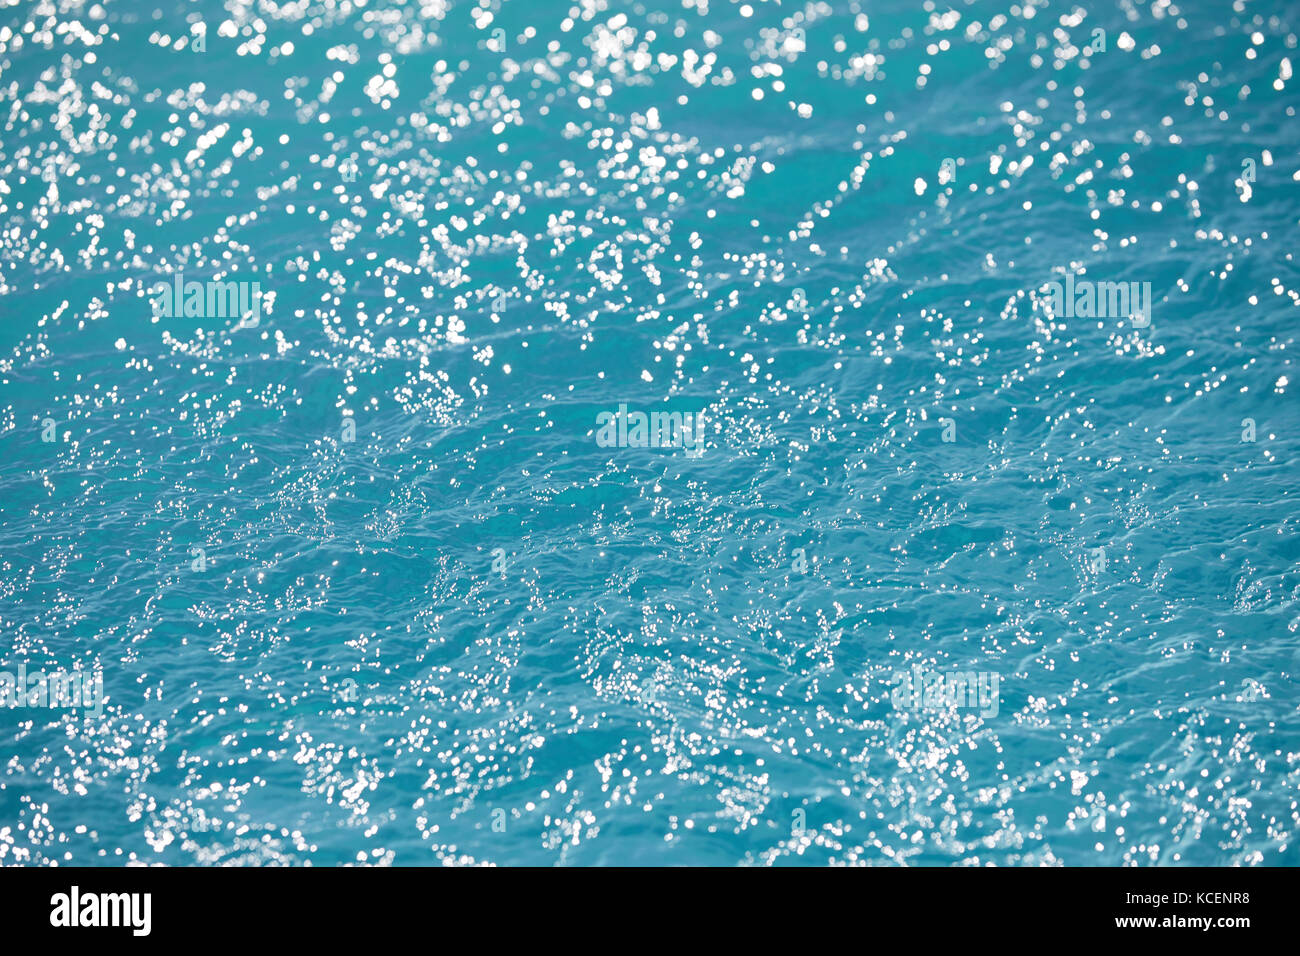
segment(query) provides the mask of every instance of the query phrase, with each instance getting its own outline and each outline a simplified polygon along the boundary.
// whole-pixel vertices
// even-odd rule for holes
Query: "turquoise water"
[[[82,670],[102,675],[103,708],[0,708],[0,862],[51,864],[1296,864],[1300,759],[1295,370],[1300,147],[1296,124],[1297,11],[1280,2],[1115,4],[600,2],[67,3],[0,9],[0,671]],[[1150,283],[1149,311],[1067,309],[1048,283]],[[597,431],[620,408],[704,425],[655,443]],[[899,693],[938,674],[972,674],[984,698]],[[222,311],[223,287],[254,296]]]

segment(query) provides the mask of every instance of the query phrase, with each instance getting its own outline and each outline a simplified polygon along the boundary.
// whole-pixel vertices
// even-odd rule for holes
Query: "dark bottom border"
[[[706,935],[735,942],[795,926],[812,930],[812,945],[828,930],[878,939],[901,932],[920,942],[946,937],[961,948],[1003,932],[1045,930],[1058,942],[1125,938],[1184,946],[1194,936],[1221,945],[1247,939],[1262,930],[1276,939],[1288,923],[1281,910],[1295,885],[1295,869],[0,869],[0,912],[11,939],[112,937],[126,943],[242,943],[260,951],[276,943],[361,943],[402,948],[432,931],[447,943],[487,918],[495,946],[537,943],[540,933],[626,943],[666,932],[692,940],[704,922]],[[130,927],[54,927],[71,909],[71,887],[88,919],[87,894],[149,893],[149,935],[136,937]],[[120,897],[106,903],[109,912],[129,905]],[[124,913],[142,923],[142,907]],[[68,898],[62,918],[58,893]]]

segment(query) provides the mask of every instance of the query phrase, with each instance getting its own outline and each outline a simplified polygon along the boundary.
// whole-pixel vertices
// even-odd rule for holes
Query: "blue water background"
[[[3,668],[102,668],[105,712],[0,709],[0,863],[57,864],[1296,864],[1299,812],[1296,341],[1300,139],[1296,124],[1297,8],[1286,3],[852,3],[560,2],[421,3],[69,2],[0,9],[0,604]],[[999,713],[895,709],[891,681],[914,666],[999,674]],[[595,417],[618,407],[707,413],[707,451],[598,447]],[[154,316],[148,290],[175,275],[260,283],[261,320]],[[1068,272],[1089,280],[1151,282],[1153,321],[1055,316],[1042,291]]]

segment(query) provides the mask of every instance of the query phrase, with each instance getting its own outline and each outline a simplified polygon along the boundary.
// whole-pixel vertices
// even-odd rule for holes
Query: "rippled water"
[[[103,709],[0,708],[0,863],[1296,864],[1300,765],[1295,366],[1300,153],[1295,114],[1296,9],[1283,3],[778,3],[458,2],[58,2],[0,8],[0,610],[4,667],[101,673]],[[703,454],[598,442],[598,414],[629,410],[704,413]],[[1064,316],[1047,283],[1151,282],[1151,318]],[[899,676],[957,671],[998,678],[993,708],[896,706]],[[257,312],[242,317],[158,306],[179,272],[183,281],[258,283]]]

